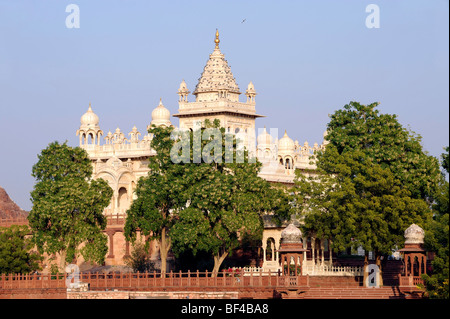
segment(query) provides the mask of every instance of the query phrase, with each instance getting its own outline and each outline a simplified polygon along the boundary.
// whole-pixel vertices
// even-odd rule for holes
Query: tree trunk
[[[167,271],[167,256],[169,251],[171,247],[171,242],[170,238],[166,235],[166,228],[163,228],[161,236],[160,245],[161,268],[161,273],[166,273]]]
[[[221,255],[219,252],[218,254],[214,256],[214,266],[212,274],[213,277],[215,277],[219,271],[221,265],[226,257],[227,257],[228,253],[229,252],[226,252]]]
[[[368,258],[368,252],[365,252],[364,260],[363,277],[363,286],[366,287],[367,283],[366,283],[368,276],[368,263],[369,265]]]
[[[381,257],[377,252],[376,259],[376,264],[379,268],[379,278],[380,280],[379,285],[382,286],[383,286],[382,266],[381,262],[381,258],[379,257]]]
[[[64,273],[65,272],[66,262],[66,256],[67,254],[65,250],[60,252],[60,264],[59,269],[60,267],[60,272]]]

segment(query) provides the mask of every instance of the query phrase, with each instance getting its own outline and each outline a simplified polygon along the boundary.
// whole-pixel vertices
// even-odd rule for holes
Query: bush
[[[131,255],[127,256],[125,260],[126,265],[133,269],[134,272],[149,272],[155,270],[154,262],[151,261],[148,253],[148,249],[144,243],[140,242],[136,242],[133,246],[133,249]]]

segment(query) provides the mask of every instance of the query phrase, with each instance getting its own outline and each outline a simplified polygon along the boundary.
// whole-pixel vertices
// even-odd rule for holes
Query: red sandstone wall
[[[349,276],[309,276],[309,283],[310,287],[358,287],[362,286],[363,278],[362,276],[355,277]]]

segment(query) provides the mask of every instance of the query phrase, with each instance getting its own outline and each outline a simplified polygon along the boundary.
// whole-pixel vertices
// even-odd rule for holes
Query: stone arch
[[[86,133],[85,131],[86,137],[86,144],[95,144],[95,143],[97,136],[97,132],[91,129],[89,129]]]
[[[288,155],[289,156],[285,156],[284,161],[285,170],[286,169],[293,169],[294,165],[294,162],[292,157]]]
[[[125,187],[120,187],[118,190],[118,205],[119,213],[121,214],[125,214],[126,212],[127,209],[128,211],[130,204],[130,200],[128,196],[128,189]]]
[[[134,190],[133,185],[136,185],[136,179],[134,175],[129,171],[123,171],[119,176],[117,185],[118,191],[118,205],[120,214],[125,214],[131,205],[133,200],[133,196]]]
[[[111,199],[110,203],[105,210],[105,214],[110,215],[108,214],[113,214],[116,208],[117,204],[116,198],[117,194],[117,179],[114,173],[106,170],[101,171],[95,175],[95,179],[97,179],[101,178],[106,181],[113,191],[113,196]]]
[[[266,243],[266,251],[265,249],[266,259],[268,261],[274,261],[275,259],[276,242],[274,238],[272,237],[268,237]]]

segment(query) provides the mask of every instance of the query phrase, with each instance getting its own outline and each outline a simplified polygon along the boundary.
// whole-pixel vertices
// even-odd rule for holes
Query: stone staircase
[[[410,297],[398,291],[398,287],[365,288],[361,287],[355,288],[320,287],[310,288],[302,297],[305,299],[404,299]]]

